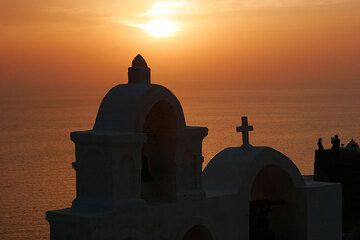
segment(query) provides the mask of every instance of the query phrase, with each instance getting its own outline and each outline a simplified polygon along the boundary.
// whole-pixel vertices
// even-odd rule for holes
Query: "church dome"
[[[150,71],[145,60],[141,55],[137,55],[132,62],[132,67],[129,68],[129,80],[128,84],[121,84],[116,86],[109,91],[103,99],[99,109],[93,130],[125,132],[129,133],[134,132],[143,132],[143,129],[146,118],[151,110],[156,106],[157,115],[163,116],[167,115],[176,121],[176,128],[181,128],[185,127],[185,120],[182,108],[180,103],[176,96],[168,89],[160,85],[150,83]]]
[[[281,170],[289,177],[294,186],[300,187],[305,185],[302,175],[292,161],[287,157],[281,153],[269,147],[254,147],[249,145],[244,147],[234,147],[226,148],[215,156],[208,164],[204,170],[203,181],[204,188],[208,196],[227,195],[236,194],[242,192],[250,192],[253,181],[262,170],[270,166]]]

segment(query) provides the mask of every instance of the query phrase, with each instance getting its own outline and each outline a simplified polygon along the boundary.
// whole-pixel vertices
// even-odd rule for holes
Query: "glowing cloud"
[[[334,4],[343,2],[352,1],[350,0],[209,0],[189,0],[187,1],[158,1],[153,3],[146,12],[134,14],[129,16],[115,19],[115,21],[125,25],[143,30],[154,37],[168,37],[173,36],[175,32],[179,29],[181,22],[179,19],[185,15],[195,15],[232,12],[247,9],[252,9],[268,7],[292,7],[301,6],[324,5]]]
[[[128,26],[137,28],[143,30],[149,34],[154,37],[161,37],[161,38],[173,36],[175,32],[179,29],[180,22],[175,18],[184,13],[186,8],[190,7],[190,2],[184,1],[162,1],[160,2],[156,2],[152,4],[147,12],[133,15],[119,21],[118,22]]]
[[[159,18],[160,19],[155,19],[148,22],[144,24],[139,24],[138,27],[144,30],[152,36],[155,37],[168,37],[172,36],[177,29],[177,24],[173,21],[167,19],[163,19]]]
[[[162,2],[156,2],[153,4],[151,6],[148,12],[146,13],[150,16],[168,16],[173,15],[182,14],[186,8],[187,8],[191,5],[190,2],[180,1],[164,1]]]

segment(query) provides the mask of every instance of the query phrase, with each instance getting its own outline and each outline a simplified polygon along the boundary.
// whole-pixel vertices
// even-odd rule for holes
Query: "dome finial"
[[[133,59],[132,64],[132,66],[128,68],[128,83],[131,84],[149,84],[150,82],[150,69],[147,64],[144,58],[139,54]]]
[[[132,63],[132,67],[141,67],[146,68],[147,66],[146,60],[139,54],[133,59]]]

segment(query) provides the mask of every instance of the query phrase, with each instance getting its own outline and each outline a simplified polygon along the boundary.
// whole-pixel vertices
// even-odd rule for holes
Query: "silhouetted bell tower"
[[[128,83],[131,84],[150,84],[150,68],[148,67],[146,62],[144,58],[139,54],[133,59],[132,64],[132,66],[128,68]]]

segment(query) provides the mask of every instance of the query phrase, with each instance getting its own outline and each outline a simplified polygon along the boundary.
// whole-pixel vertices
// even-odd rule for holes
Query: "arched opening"
[[[296,213],[296,190],[290,177],[284,170],[276,166],[267,166],[260,171],[256,177],[252,185],[250,202],[249,206],[250,208],[249,230],[250,228],[250,240],[256,240],[260,239],[269,240],[285,240],[298,239],[297,227],[296,226],[298,223]]]
[[[183,240],[213,240],[213,238],[210,232],[206,227],[201,225],[197,225],[197,226],[192,227],[184,236]]]
[[[175,200],[175,184],[176,178],[175,159],[176,141],[177,119],[176,113],[170,104],[165,101],[160,101],[152,107],[147,116],[144,125],[143,132],[147,134],[147,140],[143,148],[142,155],[142,179],[141,190],[142,198],[149,202],[165,202]]]

